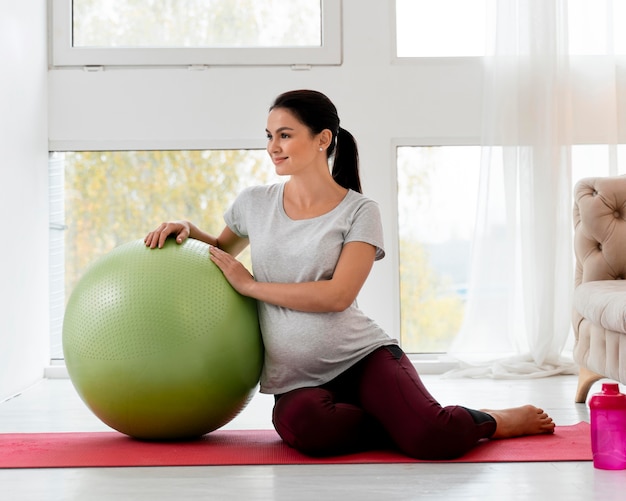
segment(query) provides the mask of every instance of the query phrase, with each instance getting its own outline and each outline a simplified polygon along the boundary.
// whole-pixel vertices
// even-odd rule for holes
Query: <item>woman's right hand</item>
[[[176,237],[176,241],[179,245],[188,238],[191,230],[189,221],[171,221],[169,222],[165,222],[160,225],[154,230],[148,233],[144,239],[144,242],[146,246],[152,249],[157,248],[162,248],[167,238],[172,235]]]

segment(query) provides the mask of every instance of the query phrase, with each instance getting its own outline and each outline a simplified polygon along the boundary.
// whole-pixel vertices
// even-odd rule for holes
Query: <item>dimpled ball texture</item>
[[[149,249],[139,240],[122,245],[92,264],[78,283],[67,304],[63,327],[63,350],[69,376],[80,397],[98,418],[110,427],[135,438],[147,440],[176,440],[196,438],[217,429],[230,421],[247,405],[258,383],[263,359],[263,350],[255,301],[240,295],[230,286],[217,266],[210,261],[208,245],[191,238],[179,245],[169,238],[162,249]]]

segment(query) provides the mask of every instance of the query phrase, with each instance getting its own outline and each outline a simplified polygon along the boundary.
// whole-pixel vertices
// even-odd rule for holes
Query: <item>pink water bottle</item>
[[[589,401],[591,429],[591,439],[594,467],[599,469],[614,470],[626,469],[626,395],[620,393],[618,383],[603,383],[601,392],[593,395]]]

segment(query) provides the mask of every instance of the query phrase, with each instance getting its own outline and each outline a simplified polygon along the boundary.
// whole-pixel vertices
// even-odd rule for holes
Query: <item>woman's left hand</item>
[[[210,246],[209,250],[211,259],[218,267],[222,272],[227,280],[236,291],[243,295],[250,295],[248,292],[250,288],[255,282],[253,277],[243,264],[228,253],[214,246]]]

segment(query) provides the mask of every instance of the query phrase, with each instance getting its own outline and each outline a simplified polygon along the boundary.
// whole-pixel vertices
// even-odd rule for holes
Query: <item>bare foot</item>
[[[525,405],[525,406],[501,410],[494,410],[482,409],[482,411],[491,415],[496,421],[496,430],[491,438],[496,439],[518,437],[516,436],[539,434],[549,434],[554,432],[555,424],[550,416],[541,409],[531,405]]]

